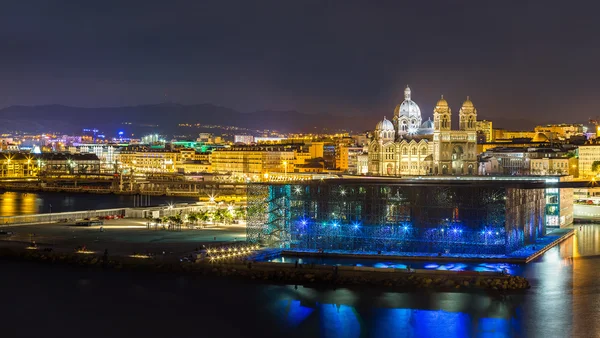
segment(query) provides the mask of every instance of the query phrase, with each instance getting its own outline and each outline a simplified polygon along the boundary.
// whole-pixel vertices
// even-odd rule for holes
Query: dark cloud
[[[91,106],[151,103],[167,99],[184,103],[209,102],[246,111],[258,109],[293,109],[317,113],[390,115],[396,103],[401,100],[403,85],[410,84],[426,118],[442,93],[456,110],[466,95],[471,95],[481,114],[487,117],[524,117],[546,121],[582,121],[595,114],[599,49],[596,37],[599,31],[595,16],[600,7],[596,2],[532,1],[314,1],[137,1],[107,0],[100,2],[29,0],[2,4],[0,21],[0,105],[54,103]]]

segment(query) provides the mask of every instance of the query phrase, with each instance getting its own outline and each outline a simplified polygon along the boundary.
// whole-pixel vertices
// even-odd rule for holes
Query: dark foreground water
[[[78,211],[116,208],[167,204],[171,203],[192,202],[199,201],[195,198],[154,196],[136,196],[103,194],[99,195],[89,194],[56,193],[46,192],[22,192],[0,191],[0,216],[9,216],[55,212]]]
[[[92,271],[64,266],[56,266],[0,261],[0,302],[1,337],[270,337],[596,337],[600,336],[600,225],[587,225],[572,238],[547,252],[540,260],[524,267],[521,273],[529,279],[534,287],[523,294],[503,299],[483,294],[425,292],[421,293],[396,293],[373,290],[317,290],[303,287],[262,285],[223,280],[209,280],[160,274]]]

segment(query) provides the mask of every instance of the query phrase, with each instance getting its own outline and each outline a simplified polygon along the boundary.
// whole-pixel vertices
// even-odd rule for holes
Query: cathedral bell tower
[[[475,131],[476,129],[477,111],[468,96],[467,97],[459,111],[460,130],[467,131]]]
[[[447,131],[451,130],[451,110],[448,105],[447,101],[444,99],[443,94],[436,104],[434,111],[434,131]]]
[[[433,152],[433,172],[436,176],[437,174],[445,175],[450,174],[452,165],[451,156],[451,147],[452,145],[450,137],[452,132],[451,121],[451,110],[447,102],[442,96],[437,102],[433,112],[434,119]]]

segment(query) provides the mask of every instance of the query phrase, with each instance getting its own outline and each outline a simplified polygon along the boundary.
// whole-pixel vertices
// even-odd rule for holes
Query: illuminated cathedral
[[[476,127],[477,111],[468,96],[459,110],[459,130],[452,130],[451,123],[452,114],[448,103],[442,96],[438,101],[433,112],[433,120],[422,121],[420,107],[411,99],[411,89],[407,86],[404,92],[404,101],[395,108],[393,117],[391,121],[385,118],[377,124],[368,146],[368,171],[370,175],[387,176],[422,175],[473,175],[477,173]]]

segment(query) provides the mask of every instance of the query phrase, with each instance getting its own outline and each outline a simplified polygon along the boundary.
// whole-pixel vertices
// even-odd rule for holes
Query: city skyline
[[[0,254],[3,270],[5,336],[116,337],[174,337],[196,335],[211,337],[442,337],[501,336],[593,337],[600,329],[600,158],[600,114],[596,107],[598,58],[596,17],[600,4],[557,1],[395,0],[210,1],[108,0],[99,2],[30,0],[3,4],[0,16]],[[50,308],[34,319],[29,313]]]
[[[468,94],[478,106],[482,117],[516,119],[523,117],[542,122],[561,122],[566,111],[574,122],[580,122],[596,116],[593,97],[596,87],[593,72],[598,52],[593,45],[594,28],[587,26],[595,6],[565,8],[558,1],[545,2],[543,7],[530,3],[480,4],[468,1],[451,4],[437,2],[424,4],[388,3],[381,5],[313,2],[298,4],[272,2],[249,6],[236,1],[214,4],[196,4],[145,2],[109,2],[97,7],[82,7],[62,2],[13,5],[2,13],[4,50],[2,67],[0,107],[15,105],[59,104],[88,107],[140,105],[169,101],[185,104],[210,103],[245,112],[260,110],[294,110],[304,113],[362,117],[392,113],[406,83],[416,89],[423,112],[431,112],[440,94],[448,98],[451,106],[458,107]]]

